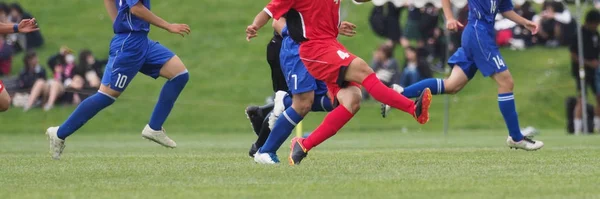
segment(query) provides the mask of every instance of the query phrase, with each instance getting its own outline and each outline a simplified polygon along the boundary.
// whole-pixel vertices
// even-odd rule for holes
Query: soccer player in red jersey
[[[286,14],[288,30],[292,39],[300,43],[300,56],[310,74],[317,79],[325,82],[331,95],[342,106],[337,107],[326,116],[320,126],[307,138],[293,138],[291,148],[291,152],[288,158],[291,165],[299,164],[311,149],[337,133],[359,110],[361,99],[361,85],[377,100],[412,115],[419,123],[424,124],[430,119],[428,111],[431,101],[431,92],[428,88],[424,89],[421,95],[414,101],[408,99],[382,83],[364,60],[348,52],[344,46],[337,41],[340,22],[340,6],[341,0],[272,0],[255,18],[253,23],[246,28],[247,41],[257,36],[257,31],[267,23],[270,18],[278,19]],[[354,0],[358,2],[366,2],[371,0]]]
[[[0,23],[0,34],[19,33],[26,33],[38,30],[37,25],[35,19],[24,19],[18,24],[17,24]],[[8,110],[10,106],[10,97],[5,88],[2,81],[0,79],[0,112],[2,112]]]

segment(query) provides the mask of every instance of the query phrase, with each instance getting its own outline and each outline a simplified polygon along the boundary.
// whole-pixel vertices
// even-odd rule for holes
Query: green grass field
[[[227,133],[223,134],[177,133],[170,134],[179,144],[177,149],[167,149],[142,139],[137,132],[123,132],[83,134],[69,138],[62,161],[52,161],[46,150],[47,144],[43,135],[0,135],[0,156],[3,162],[0,171],[0,198],[252,198],[600,198],[597,181],[600,174],[597,166],[600,161],[600,137],[565,137],[562,132],[544,131],[543,137],[547,144],[544,149],[534,152],[510,150],[503,145],[504,131],[466,131],[446,136],[423,133],[373,132],[352,132],[344,131],[330,141],[312,151],[302,165],[293,167],[284,163],[280,165],[257,165],[247,155],[247,148],[254,136],[249,133],[241,134]],[[287,143],[278,153],[283,161],[289,151]]]
[[[179,149],[169,150],[141,139],[139,133],[147,122],[164,80],[155,80],[139,75],[114,105],[99,114],[68,140],[63,160],[52,162],[47,151],[48,146],[43,133],[47,127],[61,124],[75,107],[59,107],[47,113],[37,109],[24,113],[16,108],[0,115],[0,198],[294,198],[600,198],[598,183],[600,155],[600,136],[567,136],[563,130],[565,123],[564,98],[576,93],[569,71],[569,55],[566,49],[534,48],[519,52],[503,50],[503,55],[514,77],[517,108],[522,126],[531,125],[545,130],[539,138],[547,144],[540,152],[509,151],[504,145],[506,130],[498,109],[495,83],[478,75],[460,94],[450,97],[449,135],[443,136],[444,97],[434,97],[430,123],[419,126],[410,116],[394,111],[389,118],[381,119],[378,104],[372,101],[365,102],[360,112],[336,137],[315,149],[300,167],[291,167],[286,164],[275,166],[256,165],[246,155],[253,138],[243,111],[248,104],[261,104],[271,92],[269,72],[263,53],[272,33],[268,27],[261,31],[258,38],[249,43],[245,41],[244,29],[269,0],[251,1],[222,0],[218,1],[171,0],[153,1],[152,10],[169,21],[189,24],[194,32],[184,39],[156,28],[152,29],[151,37],[173,50],[183,59],[190,71],[191,79],[165,125],[171,137],[177,141]],[[39,52],[42,63],[62,45],[67,45],[77,51],[88,47],[100,57],[106,57],[108,44],[112,35],[111,24],[101,2],[93,0],[64,0],[42,5],[36,0],[18,0],[22,5],[38,19],[47,43]],[[357,37],[340,39],[350,51],[368,60],[382,40],[372,35],[367,19],[372,5],[352,6],[347,20],[358,25]],[[304,122],[304,131],[310,131],[322,120],[324,113],[311,113]],[[20,54],[14,58],[15,73],[22,67]],[[280,158],[286,160],[287,142],[279,152]],[[402,51],[395,54],[402,61]]]

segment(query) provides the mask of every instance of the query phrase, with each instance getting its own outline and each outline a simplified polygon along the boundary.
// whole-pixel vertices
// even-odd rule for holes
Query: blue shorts
[[[113,37],[110,46],[109,57],[101,83],[116,91],[123,92],[138,72],[140,72],[155,79],[158,78],[161,69],[165,63],[176,55],[171,51],[157,42],[151,40],[147,37],[147,33],[140,33],[118,34]]]
[[[494,74],[502,72],[508,69],[504,60],[499,51],[499,49],[495,42],[495,33],[493,29],[492,30],[484,24],[478,24],[478,21],[474,21],[468,23],[463,32],[462,37],[462,46],[449,58],[448,63],[451,67],[458,65],[465,73],[469,79],[473,78],[479,69],[485,78]]]
[[[327,92],[327,86],[323,81],[317,80],[310,74],[301,60],[299,54],[299,44],[293,41],[291,37],[285,36],[282,42],[282,46],[280,52],[280,59],[282,71],[285,77],[290,93],[294,94],[298,94],[313,91],[315,92],[315,95],[325,95]]]

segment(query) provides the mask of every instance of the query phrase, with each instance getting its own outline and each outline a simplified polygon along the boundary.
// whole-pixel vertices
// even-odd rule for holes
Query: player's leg
[[[498,100],[499,108],[501,112],[509,132],[509,137],[507,140],[507,144],[512,148],[517,148],[527,150],[535,150],[539,149],[543,146],[543,142],[539,141],[532,140],[522,135],[516,110],[515,102],[513,92],[514,85],[512,76],[508,70],[503,70],[492,75],[492,77],[496,82],[498,86]]]
[[[262,127],[262,124],[265,119],[269,113],[273,110],[274,104],[275,103],[269,103],[262,106],[257,106],[253,105],[246,107],[245,112],[246,116],[250,121],[251,127],[253,128],[253,132],[257,135],[259,135],[259,133]]]
[[[50,143],[50,151],[54,159],[59,159],[64,147],[65,139],[71,135],[80,128],[98,113],[105,108],[114,103],[114,102],[126,88],[137,73],[143,62],[146,52],[139,49],[147,49],[143,46],[134,45],[140,43],[134,43],[139,40],[145,41],[147,38],[139,38],[115,37],[111,45],[110,55],[106,66],[104,75],[98,92],[82,101],[64,123],[57,127],[49,127],[46,132]],[[128,46],[124,50],[119,52],[118,57],[116,53],[117,49],[122,49],[122,46]],[[123,44],[125,41],[132,42],[132,45]]]
[[[337,98],[341,106],[336,107],[326,116],[321,124],[306,138],[295,138],[292,140],[291,151],[288,159],[290,164],[293,165],[299,164],[311,149],[320,144],[334,135],[359,111],[362,94],[358,84],[352,84],[349,86],[336,91],[336,86],[329,86],[331,93],[336,93]]]
[[[581,92],[581,84],[579,76],[575,76],[576,85],[577,93],[577,99],[576,104],[574,108],[574,132],[575,134],[579,134],[583,132],[582,110],[582,105]]]
[[[3,112],[8,110],[10,106],[10,97],[4,86],[2,81],[0,79],[0,112]]]
[[[419,123],[424,124],[429,120],[429,114],[428,112],[431,100],[431,93],[429,88],[425,88],[421,96],[415,101],[409,99],[390,88],[386,86],[378,79],[376,75],[366,62],[360,58],[355,58],[349,65],[344,76],[345,80],[361,84],[370,95],[377,100],[383,103],[408,113],[412,115]]]
[[[160,76],[168,79],[161,91],[157,102],[151,116],[148,124],[142,132],[142,137],[153,141],[166,147],[175,148],[177,144],[167,136],[163,127],[163,125],[171,111],[175,102],[189,80],[189,75],[188,71],[180,58],[173,53],[168,49],[156,42],[149,40],[149,50],[144,64],[140,70],[142,73],[154,78]]]
[[[258,132],[258,137],[256,141],[254,142],[249,151],[249,156],[253,158],[254,158],[254,156],[258,150],[260,148],[264,145],[269,136],[271,132],[271,130],[268,126],[268,117],[270,113],[269,113],[265,119],[263,121],[261,128]]]

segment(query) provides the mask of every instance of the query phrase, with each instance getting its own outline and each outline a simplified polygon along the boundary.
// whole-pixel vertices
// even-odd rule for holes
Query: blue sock
[[[514,96],[512,92],[508,93],[503,93],[498,95],[498,101],[500,110],[502,114],[510,135],[514,141],[518,142],[522,140],[523,136],[520,129],[517,112],[515,107]]]
[[[167,81],[164,85],[161,91],[160,95],[150,119],[148,124],[151,129],[156,130],[161,130],[164,123],[166,119],[170,113],[179,95],[185,86],[189,79],[189,75],[187,70]]]
[[[75,110],[63,124],[59,128],[57,134],[58,137],[63,140],[72,134],[86,123],[90,119],[103,109],[108,106],[112,104],[115,100],[115,98],[101,92],[98,92],[81,102]]]
[[[401,94],[408,98],[413,98],[418,97],[425,88],[430,88],[431,91],[433,95],[439,94],[443,94],[445,90],[444,83],[445,82],[441,79],[437,78],[428,78],[413,84],[405,88],[404,87],[404,92]]]
[[[330,98],[325,94],[323,95],[315,95],[314,101],[312,106],[311,111],[320,112],[329,112],[333,109]]]
[[[285,96],[283,100],[285,108],[287,109],[287,108],[291,107],[292,103],[293,103],[292,99],[292,95],[290,94],[289,94]]]
[[[289,136],[295,127],[303,118],[292,108],[288,108],[277,120],[267,140],[263,146],[258,150],[262,153],[276,153],[276,152]]]

